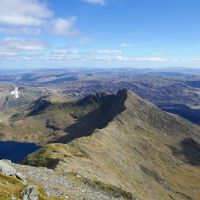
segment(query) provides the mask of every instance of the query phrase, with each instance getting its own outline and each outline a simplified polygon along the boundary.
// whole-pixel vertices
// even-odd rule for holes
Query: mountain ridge
[[[53,144],[46,145],[36,152],[28,156],[24,163],[36,166],[46,166],[55,169],[55,171],[79,174],[82,176],[94,181],[100,181],[120,188],[135,195],[137,199],[146,199],[150,200],[161,199],[177,199],[179,200],[198,199],[200,189],[197,183],[200,181],[199,162],[200,155],[199,154],[200,128],[186,120],[175,115],[162,111],[151,103],[147,102],[131,92],[126,90],[123,90],[118,92],[112,100],[110,108],[106,110],[103,116],[108,119],[106,125],[99,128],[97,127],[92,130],[92,134],[88,135],[84,135],[84,129],[80,129],[83,133],[82,137],[75,138],[69,141],[62,140],[62,143]],[[100,107],[91,111],[96,112]],[[98,115],[96,119],[101,120]],[[93,121],[87,120],[88,123]]]

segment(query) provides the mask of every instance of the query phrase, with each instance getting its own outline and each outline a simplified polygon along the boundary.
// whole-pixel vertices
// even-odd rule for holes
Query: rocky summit
[[[85,178],[80,175],[71,173],[60,173],[53,170],[41,167],[33,167],[24,165],[14,164],[7,160],[0,161],[0,167],[4,170],[0,170],[0,196],[2,200],[15,200],[61,200],[84,199],[92,199],[90,200],[101,199],[110,200],[133,199],[131,194],[113,186],[108,185],[99,182],[97,183]],[[15,173],[8,174],[7,171],[11,171]]]

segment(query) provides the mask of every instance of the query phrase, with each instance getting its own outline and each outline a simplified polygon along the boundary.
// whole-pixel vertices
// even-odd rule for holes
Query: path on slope
[[[57,173],[53,170],[45,168],[40,167],[40,168],[29,166],[24,165],[20,165],[12,163],[12,168],[13,166],[16,170],[16,171],[21,173],[27,177],[29,179],[31,179],[37,183],[42,185],[46,190],[46,193],[50,195],[51,196],[64,196],[69,197],[76,200],[122,200],[125,198],[121,197],[117,198],[99,189],[90,187],[84,184],[80,185],[79,183],[72,182],[69,178],[67,174],[63,175]]]

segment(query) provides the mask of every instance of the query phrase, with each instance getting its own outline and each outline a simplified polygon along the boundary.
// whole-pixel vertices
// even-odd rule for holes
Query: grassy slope
[[[13,196],[17,198],[17,199],[21,199],[22,197],[21,192],[26,189],[26,186],[23,185],[21,181],[14,177],[6,176],[0,173],[0,199],[3,200],[7,200],[12,198]],[[37,185],[37,187],[39,194],[39,199],[42,200],[60,200],[65,199],[67,198],[59,197],[46,197],[48,196],[44,193],[44,189],[41,186]]]
[[[80,117],[90,112],[95,109],[100,105],[94,100],[90,102],[78,102],[71,99],[65,99],[65,103],[64,100],[57,97],[54,95],[46,98],[42,98],[31,104],[31,105],[27,110],[27,107],[23,108],[19,111],[17,113],[13,112],[14,115],[5,123],[0,124],[1,140],[11,140],[20,141],[33,142],[42,144],[61,136],[65,134],[64,129],[68,126],[72,124]]]
[[[158,199],[197,200],[200,195],[200,188],[199,184],[200,178],[199,163],[199,155],[197,151],[200,139],[200,129],[189,122],[174,115],[166,113],[162,111],[129,92],[123,91],[116,96],[110,111],[107,112],[105,121],[109,119],[105,126],[100,129],[96,129],[90,137],[82,137],[68,144],[52,144],[45,146],[40,150],[28,157],[26,162],[30,164],[39,166],[41,165],[55,168],[56,170],[77,173],[94,181],[99,181],[119,187],[136,195],[140,199],[154,200]],[[197,147],[190,152],[198,155],[195,157],[185,154],[185,146],[182,145],[184,140],[193,138]],[[108,116],[118,109],[121,111],[112,116]],[[120,102],[121,99],[120,95],[125,96],[125,101]],[[192,163],[191,159],[197,161]]]

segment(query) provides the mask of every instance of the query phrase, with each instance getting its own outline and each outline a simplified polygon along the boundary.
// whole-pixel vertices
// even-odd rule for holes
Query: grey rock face
[[[36,187],[32,185],[31,185],[27,187],[26,190],[25,189],[22,193],[22,199],[25,200],[38,200],[38,192]]]
[[[18,172],[15,174],[17,178],[23,180],[23,181],[26,180],[26,175],[25,177],[22,173]]]
[[[9,176],[15,176],[16,172],[16,170],[5,162],[1,160],[0,161],[0,172],[1,172],[6,175]]]

